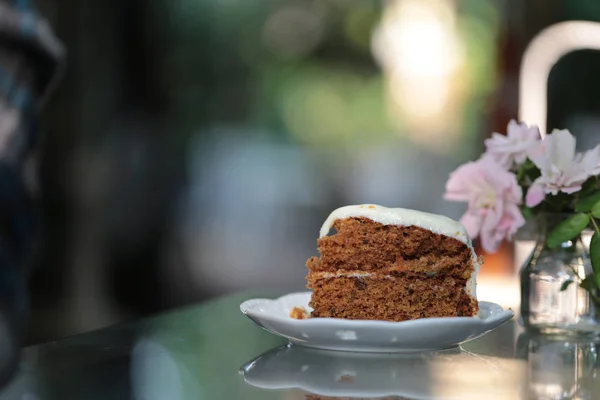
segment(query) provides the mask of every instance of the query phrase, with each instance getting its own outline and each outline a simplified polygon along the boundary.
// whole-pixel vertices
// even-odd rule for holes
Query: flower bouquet
[[[495,133],[485,141],[486,150],[478,160],[461,165],[449,177],[444,198],[451,201],[467,202],[468,209],[460,221],[474,239],[478,237],[485,252],[495,252],[502,241],[506,239],[511,240],[526,221],[542,213],[567,215],[561,221],[551,228],[545,238],[547,248],[556,248],[581,235],[582,231],[590,228],[594,231],[588,252],[593,272],[581,277],[581,271],[574,271],[579,286],[589,293],[595,305],[600,309],[600,300],[598,296],[600,285],[600,216],[600,192],[598,185],[600,170],[600,145],[582,153],[576,153],[576,140],[568,130],[556,130],[542,138],[537,127],[518,123],[513,120],[509,122],[506,135]],[[574,280],[570,279],[562,283],[561,290],[566,290]]]

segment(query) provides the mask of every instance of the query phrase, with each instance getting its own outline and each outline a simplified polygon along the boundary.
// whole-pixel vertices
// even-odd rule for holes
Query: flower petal
[[[548,155],[552,161],[559,169],[564,171],[573,160],[575,155],[576,140],[569,130],[565,129],[561,130],[554,130],[546,139],[551,141]]]
[[[484,250],[489,253],[493,253],[496,252],[502,240],[498,235],[496,235],[494,231],[488,230],[482,230],[481,235],[481,244]]]
[[[583,153],[578,154],[575,159],[578,164],[583,168],[587,175],[591,176],[595,176],[600,174],[600,145],[597,145],[596,147]]]
[[[515,235],[519,228],[523,226],[526,222],[519,208],[515,205],[511,205],[506,208],[504,217],[507,224],[506,229],[507,227],[506,235],[509,240]]]
[[[460,166],[454,171],[450,175],[446,185],[446,191],[443,196],[445,200],[456,201],[468,201],[471,197],[471,188],[469,184],[474,172],[473,167],[473,161]]]
[[[491,134],[491,138],[485,140],[486,153],[492,156],[500,165],[506,169],[510,169],[515,165],[521,165],[526,159],[528,149],[536,145],[539,141],[540,136],[539,131],[535,126],[529,127],[525,124],[518,124],[515,120],[511,120],[507,126],[507,134],[503,135],[495,132]]]
[[[546,195],[542,182],[542,178],[537,178],[528,190],[526,195],[526,199],[525,204],[526,202],[527,207],[534,207],[541,203],[544,199]]]
[[[539,169],[542,171],[546,169],[548,162],[548,158],[546,152],[546,141],[540,142],[528,149],[527,155],[535,165]]]
[[[464,226],[468,233],[471,238],[476,238],[480,232],[481,226],[481,219],[478,215],[474,210],[468,210],[461,218],[459,222]]]
[[[464,201],[468,203],[468,210],[461,218],[461,222],[471,237],[481,237],[482,245],[487,252],[495,251],[501,242],[518,229],[524,221],[518,206],[522,203],[522,190],[517,181],[515,174],[505,169],[490,155],[486,154],[476,161],[462,165],[451,174],[446,186],[445,198],[458,201]]]

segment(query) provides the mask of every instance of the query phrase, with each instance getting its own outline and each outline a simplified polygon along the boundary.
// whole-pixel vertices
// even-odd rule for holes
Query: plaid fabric
[[[7,310],[11,316],[22,322],[26,314],[25,275],[23,268],[35,232],[35,220],[29,194],[24,183],[24,165],[37,143],[37,124],[38,114],[59,73],[63,54],[62,46],[52,33],[48,25],[27,0],[0,0],[0,310]]]
[[[55,37],[45,21],[37,13],[28,0],[0,0],[0,161],[16,167],[26,159],[36,142],[36,126],[37,114],[58,75],[64,51],[61,44]]]

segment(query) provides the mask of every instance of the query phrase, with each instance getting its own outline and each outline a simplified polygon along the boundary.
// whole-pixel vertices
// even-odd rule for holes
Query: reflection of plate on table
[[[451,348],[484,335],[512,318],[515,313],[511,310],[503,310],[501,306],[494,303],[479,301],[480,311],[478,317],[458,317],[428,318],[398,322],[338,319],[332,318],[312,318],[301,320],[290,318],[290,311],[295,307],[303,307],[309,311],[310,292],[288,294],[277,299],[252,299],[241,304],[240,308],[243,313],[256,323],[273,334],[287,338],[292,343],[304,346],[332,350],[379,352],[401,352],[434,350]]]
[[[525,366],[522,361],[477,355],[457,348],[438,352],[399,354],[362,353],[326,351],[291,345],[287,345],[267,352],[241,367],[240,372],[248,384],[263,389],[299,389],[317,395],[331,397],[357,397],[368,398],[388,396],[399,396],[412,399],[521,399],[526,378]]]

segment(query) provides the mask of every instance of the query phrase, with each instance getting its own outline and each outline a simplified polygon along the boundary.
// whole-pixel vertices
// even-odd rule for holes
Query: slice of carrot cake
[[[342,207],[332,212],[322,226],[318,243],[320,258],[313,257],[308,260],[308,288],[313,289],[310,304],[313,310],[310,317],[326,317],[352,319],[397,321],[431,317],[458,316],[475,316],[479,310],[476,295],[476,277],[480,264],[465,228],[458,222],[443,216],[400,208],[388,208],[376,205],[358,205]],[[332,227],[335,231],[332,235],[328,235]]]

